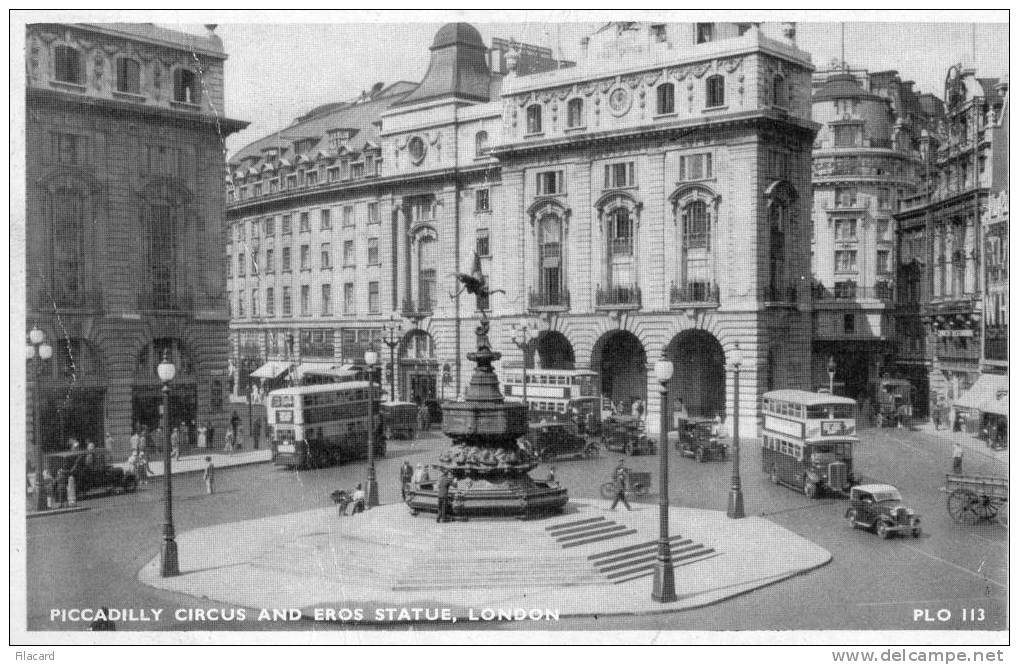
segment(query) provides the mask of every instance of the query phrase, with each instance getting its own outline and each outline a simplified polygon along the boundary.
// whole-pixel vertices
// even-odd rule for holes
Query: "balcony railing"
[[[786,287],[778,287],[774,285],[766,285],[763,296],[766,303],[785,304],[793,304],[797,302],[798,293],[795,285],[790,285]]]
[[[626,237],[624,238],[614,238],[610,240],[610,252],[612,256],[632,256],[633,252],[633,243],[632,238]]]
[[[718,284],[706,282],[694,282],[679,287],[672,282],[670,289],[670,308],[677,309],[701,307],[711,307],[718,306],[720,301]]]
[[[600,285],[596,288],[595,301],[596,308],[620,309],[639,309],[641,306],[641,291],[639,287],[635,285],[625,286],[610,286],[603,289]]]
[[[416,301],[410,297],[406,297],[403,302],[402,307],[402,315],[408,318],[423,318],[431,315],[435,310],[436,303],[434,299],[429,297],[419,297]]]
[[[138,310],[145,310],[168,311],[190,311],[194,309],[194,303],[192,297],[187,294],[161,293],[143,292],[138,295]]]
[[[878,282],[872,287],[862,287],[852,281],[836,282],[833,289],[820,284],[814,284],[813,289],[813,297],[815,301],[829,302],[834,301],[846,302],[860,300],[876,300],[891,302],[894,298],[894,288],[890,282]]]
[[[528,309],[535,311],[562,311],[569,310],[570,306],[570,295],[568,290],[560,291],[530,291],[528,295]]]

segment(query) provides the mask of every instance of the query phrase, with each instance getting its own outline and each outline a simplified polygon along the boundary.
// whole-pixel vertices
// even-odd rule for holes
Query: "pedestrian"
[[[77,483],[73,469],[67,476],[67,502],[70,507],[75,507],[77,503]]]
[[[106,450],[113,450],[115,443],[114,439],[111,433],[107,432],[106,435],[104,445]]]
[[[234,435],[233,429],[228,429],[226,433],[224,447],[224,451],[229,453],[233,451]]]
[[[134,430],[129,440],[130,442],[130,447],[133,452],[138,452],[141,446],[142,438],[137,430]]]
[[[414,475],[414,471],[408,460],[404,460],[400,470],[401,492],[402,500],[406,501],[408,487]]]
[[[230,420],[230,424],[233,436],[233,441],[237,441],[238,431],[240,426],[241,420],[235,409],[232,414],[232,416]]]
[[[360,483],[359,482],[351,496],[353,506],[351,514],[357,514],[365,511],[365,494]]]
[[[57,507],[55,491],[55,480],[49,470],[50,469],[44,469],[43,474],[43,480],[42,489],[45,493],[47,506],[48,509],[53,509]]]
[[[614,472],[615,496],[612,504],[609,510],[615,510],[616,506],[621,500],[626,507],[628,511],[632,510],[625,495],[627,487],[627,472],[624,459],[620,459]]]
[[[153,432],[153,428],[147,428],[144,432],[142,443],[142,448],[143,452],[154,448]]]
[[[259,447],[259,443],[262,429],[261,419],[260,417],[255,419],[252,426],[252,430],[253,448],[256,449]]]
[[[55,490],[57,507],[62,508],[66,507],[67,499],[67,490],[68,474],[66,469],[62,467],[57,472]]]
[[[429,421],[427,407],[421,402],[418,407],[417,416],[417,424],[419,432],[427,432],[429,427]]]
[[[208,444],[207,441],[207,429],[205,425],[199,425],[197,432],[197,448],[202,449],[206,449]]]
[[[215,441],[214,437],[215,433],[215,427],[209,423],[207,430],[207,445],[210,449],[215,447]]]
[[[203,474],[203,479],[205,483],[206,494],[211,495],[214,493],[214,476],[215,468],[211,456],[206,456],[204,459],[206,463]]]
[[[449,514],[449,493],[452,482],[448,470],[444,469],[438,483],[437,493],[438,499],[438,509],[436,522],[439,523],[450,521]]]
[[[140,484],[148,484],[148,479],[152,474],[151,468],[150,468],[145,450],[138,451],[138,453],[135,465],[136,473]]]
[[[952,463],[952,472],[956,474],[962,474],[963,448],[959,442],[953,442]]]
[[[80,441],[75,437],[70,437],[68,442],[70,450],[76,450],[80,449]]]
[[[170,439],[171,449],[171,457],[174,461],[179,460],[180,454],[180,440],[181,436],[177,427],[172,430]]]

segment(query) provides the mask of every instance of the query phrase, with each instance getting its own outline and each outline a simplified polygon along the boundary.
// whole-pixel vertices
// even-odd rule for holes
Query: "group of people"
[[[639,420],[643,420],[646,409],[646,404],[641,398],[635,398],[631,400],[629,408],[627,408],[623,400],[614,403],[610,401],[612,416],[620,416],[629,415]]]
[[[454,480],[448,469],[440,469],[436,485],[438,503],[436,521],[439,523],[452,521],[450,492]],[[406,501],[408,493],[411,488],[432,482],[428,467],[423,464],[417,464],[416,468],[411,466],[408,460],[404,460],[400,470],[401,493],[402,499]]]

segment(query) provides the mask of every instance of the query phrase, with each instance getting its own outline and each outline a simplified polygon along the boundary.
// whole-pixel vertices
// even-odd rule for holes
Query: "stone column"
[[[940,229],[935,228],[933,236],[933,263],[932,267],[933,283],[933,297],[938,298],[943,295],[944,261],[944,240],[943,233]]]
[[[408,249],[407,221],[402,199],[395,199],[394,204],[397,216],[396,229],[396,245],[397,249],[396,256],[397,265],[396,278],[397,306],[398,309],[402,308],[408,294],[408,283],[401,274],[400,267],[407,257]]]
[[[976,220],[971,217],[968,221],[965,230],[964,245],[963,249],[965,254],[965,275],[964,292],[967,294],[973,294],[978,292],[976,248]]]

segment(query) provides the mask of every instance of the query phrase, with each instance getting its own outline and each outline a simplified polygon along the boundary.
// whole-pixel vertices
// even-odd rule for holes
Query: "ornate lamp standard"
[[[396,371],[395,360],[395,349],[400,343],[402,336],[402,326],[400,321],[401,317],[395,310],[391,314],[388,320],[382,323],[383,333],[381,340],[388,347],[390,352],[389,399],[390,402],[396,401],[395,387],[395,375]]]
[[[163,539],[162,548],[160,554],[160,573],[162,577],[179,576],[179,567],[172,512],[172,480],[170,435],[171,423],[169,409],[170,384],[175,377],[176,369],[169,356],[168,349],[157,367],[157,373],[162,385],[165,436],[164,447],[165,504],[164,509]]]
[[[364,354],[364,363],[368,367],[369,387],[369,392],[368,453],[368,462],[367,477],[364,490],[366,499],[366,508],[370,509],[379,505],[374,458],[375,432],[374,419],[375,421],[374,407],[375,395],[374,382],[378,361],[378,353],[370,347]]]
[[[29,334],[29,343],[26,348],[26,356],[31,361],[35,382],[35,395],[33,401],[33,436],[35,445],[36,461],[35,477],[36,499],[36,509],[42,511],[48,508],[46,496],[43,484],[43,468],[44,462],[40,426],[41,379],[44,362],[52,357],[53,349],[46,341],[45,333],[34,325]]]
[[[829,393],[834,395],[834,379],[836,367],[835,361],[833,356],[829,356],[827,364],[827,372],[829,376]]]
[[[669,535],[669,523],[668,451],[667,438],[669,417],[668,384],[673,374],[673,363],[663,357],[654,364],[655,376],[659,383],[661,417],[660,421],[661,443],[659,447],[660,463],[660,491],[659,496],[660,526],[657,554],[655,559],[652,595],[653,600],[664,603],[677,601]]]
[[[733,372],[734,382],[733,405],[733,465],[730,494],[729,492],[727,515],[729,518],[738,519],[745,517],[743,495],[741,487],[740,470],[739,399],[739,377],[742,360],[737,342],[730,356],[730,366]]]
[[[532,341],[537,338],[537,325],[522,318],[519,322],[513,325],[513,334],[510,340],[521,350],[523,357],[523,400],[524,404],[529,406],[527,395],[527,348]]]

